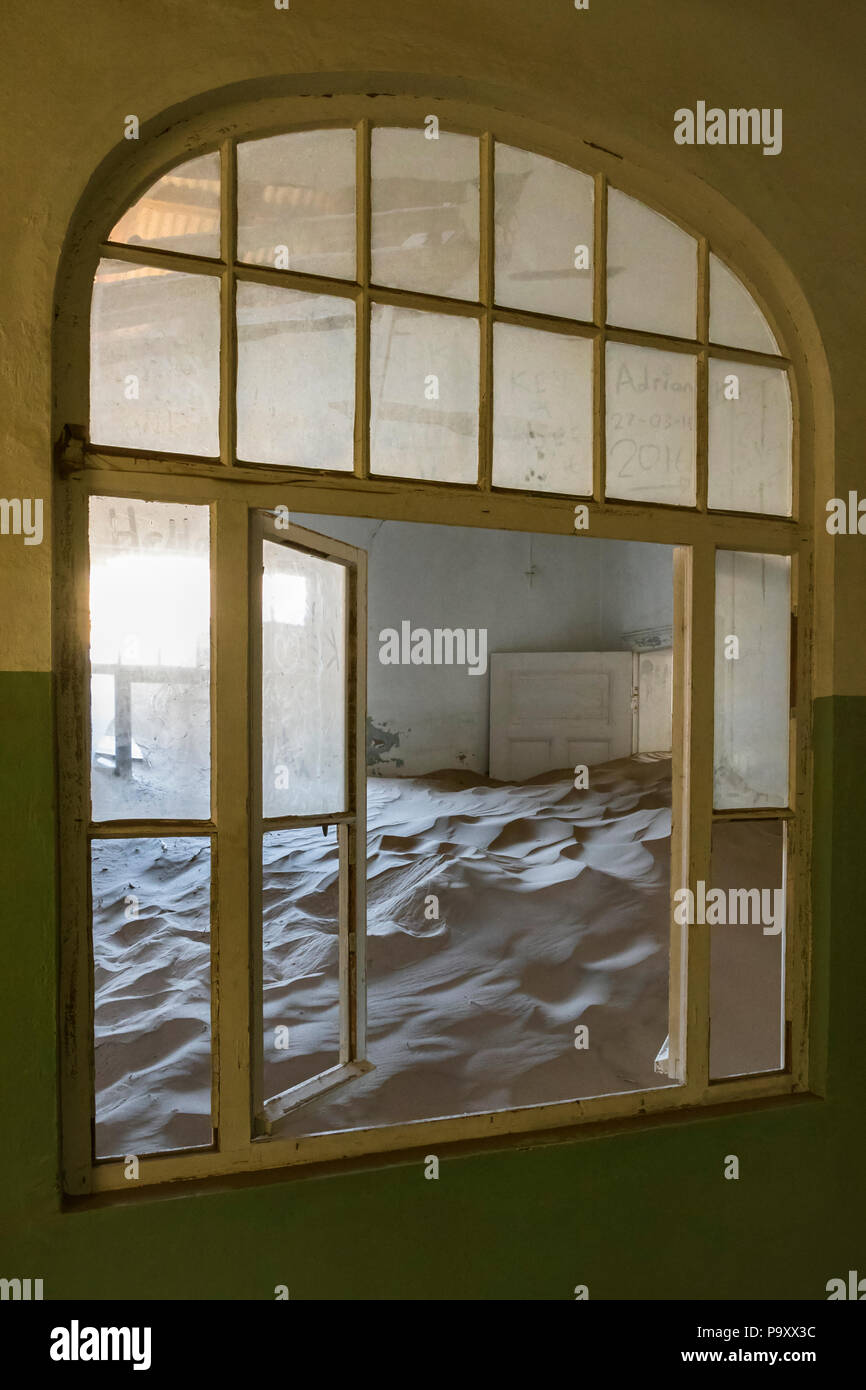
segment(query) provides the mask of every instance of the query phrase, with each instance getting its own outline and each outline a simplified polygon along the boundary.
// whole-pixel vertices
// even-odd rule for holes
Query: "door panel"
[[[633,661],[631,652],[561,653],[496,653],[491,655],[490,776],[500,780],[523,780],[542,773],[583,763],[590,766],[632,753],[632,695]]]
[[[641,653],[638,658],[638,721],[637,752],[670,752],[672,743],[672,716],[673,654],[672,647]]]

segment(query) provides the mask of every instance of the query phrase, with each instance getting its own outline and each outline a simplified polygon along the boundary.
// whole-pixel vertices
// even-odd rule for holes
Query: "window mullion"
[[[686,799],[688,820],[687,886],[695,893],[698,881],[710,882],[710,866],[713,806],[715,620],[715,546],[708,541],[692,546],[687,605],[690,708],[683,735],[689,767]],[[710,926],[695,923],[683,927],[686,938],[685,963],[686,974],[685,1043],[685,1082],[688,1092],[698,1098],[706,1095],[709,1083],[710,1001]]]
[[[252,1136],[250,975],[251,847],[247,810],[250,800],[250,684],[248,680],[249,570],[248,505],[243,501],[219,501],[215,507],[215,534],[213,575],[215,728],[215,819],[218,828],[214,888],[214,927],[213,976],[216,1007],[215,1045],[216,1124],[221,1152],[246,1149]]]
[[[599,506],[604,506],[606,487],[606,433],[605,368],[606,338],[605,331],[606,309],[607,241],[607,182],[605,174],[598,174],[595,179],[594,198],[593,271],[593,318],[599,331],[594,340],[593,375],[593,496]]]
[[[233,140],[226,140],[222,146],[221,181],[221,245],[223,269],[221,304],[220,375],[220,458],[223,466],[232,466],[236,456],[236,383],[237,377],[236,284],[235,268],[237,240],[237,177],[236,146]]]
[[[369,119],[362,119],[358,124],[356,134],[356,278],[361,290],[356,307],[355,476],[368,479],[370,475],[370,335],[371,313],[370,300],[371,254],[371,127]]]
[[[480,221],[479,298],[484,307],[480,323],[479,451],[479,485],[483,491],[489,491],[492,485],[493,453],[493,319],[495,260],[495,146],[492,134],[485,133],[480,140]]]

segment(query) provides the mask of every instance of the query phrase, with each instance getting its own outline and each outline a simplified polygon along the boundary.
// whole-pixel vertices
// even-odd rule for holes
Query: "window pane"
[[[716,1078],[780,1069],[784,1064],[785,851],[783,823],[774,821],[716,822],[712,835],[712,889],[721,890],[708,898],[706,917],[711,926],[710,991],[710,1076]]]
[[[587,320],[592,320],[593,292],[593,178],[550,159],[498,143],[495,150],[496,216],[495,299],[500,305]]]
[[[710,254],[710,342],[774,354],[780,352],[776,340],[762,312],[745,286],[723,262]]]
[[[790,562],[789,557],[719,550],[716,561],[715,759],[714,787],[717,808],[784,806],[788,803],[790,591]]]
[[[211,1092],[210,848],[209,839],[172,837],[163,839],[95,840],[91,848],[93,932],[95,1084],[95,1156],[125,1156],[212,1143]]]
[[[162,452],[217,456],[219,452],[219,283],[215,277],[185,274],[103,259],[94,282],[91,316],[90,438],[95,443]]]
[[[696,336],[697,246],[696,240],[666,218],[618,190],[609,189],[608,203],[607,318],[610,324],[691,338]]]
[[[781,515],[790,515],[792,482],[792,425],[790,390],[786,371],[781,369],[709,359],[709,507]]]
[[[593,345],[591,340],[496,323],[494,330],[494,444],[493,483],[499,486],[588,495],[592,493],[592,367]]]
[[[478,473],[479,331],[477,320],[373,304],[371,334],[371,466],[373,473],[474,484]]]
[[[695,467],[695,416],[696,360],[689,355],[608,342],[606,350],[606,440],[607,472],[606,493],[608,497],[693,506],[696,500]]]
[[[332,129],[292,133],[238,144],[238,257],[239,261],[346,279],[354,279],[356,238],[355,217],[355,131],[350,129]]]
[[[339,857],[336,826],[317,827],[269,832],[263,836],[263,1093],[266,1100],[338,1064],[340,1029],[339,990]]]
[[[218,153],[211,153],[178,166],[158,180],[119,220],[110,233],[110,241],[142,245],[214,258],[220,257],[220,158]]]
[[[377,284],[473,300],[478,299],[479,221],[479,149],[476,137],[440,132],[437,139],[427,139],[423,127],[407,129],[373,129],[372,139],[372,279]]]
[[[242,282],[237,285],[238,347],[237,392],[238,457],[249,461],[351,471],[354,463],[355,341],[355,306],[353,300]]]
[[[268,817],[345,811],[346,718],[346,582],[344,566],[267,541],[263,542],[262,635],[263,814]]]
[[[92,742],[91,795],[94,820],[133,818],[207,819],[210,812],[210,606],[209,517],[208,507],[95,497],[90,501],[91,733]]]

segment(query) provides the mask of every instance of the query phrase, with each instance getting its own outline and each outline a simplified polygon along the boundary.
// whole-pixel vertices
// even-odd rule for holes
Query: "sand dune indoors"
[[[369,1057],[376,1069],[282,1119],[275,1132],[285,1135],[364,1126],[551,1101],[665,1084],[652,1065],[667,1031],[667,933],[670,761],[628,758],[592,769],[590,790],[575,791],[568,772],[545,774],[522,784],[500,783],[463,770],[368,782]],[[117,841],[99,846],[94,867],[98,1141],[100,1153],[143,1151],[208,1141],[210,1090],[207,1062],[209,1010],[206,916],[208,862],[199,840],[137,841],[131,854]],[[264,859],[265,1094],[273,1094],[335,1063],[338,1037],[335,835],[315,829],[267,834]],[[139,921],[125,921],[123,903],[129,894],[141,900]],[[589,1047],[574,1048],[577,1024],[589,1026]],[[288,1027],[288,1050],[275,1048],[275,1028]]]

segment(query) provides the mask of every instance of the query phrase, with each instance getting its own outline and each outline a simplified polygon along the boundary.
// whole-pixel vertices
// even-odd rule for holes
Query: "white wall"
[[[620,650],[630,645],[623,640],[623,634],[658,627],[671,626],[673,621],[673,551],[671,547],[637,542],[609,541],[599,543],[601,547],[599,595],[600,600],[599,639],[603,650]]]
[[[455,766],[486,773],[488,766],[489,667],[483,676],[470,675],[466,667],[381,665],[379,632],[409,620],[414,628],[487,628],[489,651],[586,651],[622,649],[621,632],[645,625],[643,614],[671,622],[670,549],[575,537],[351,518],[292,515],[298,524],[364,548],[369,556],[368,758],[372,775],[411,775]],[[629,599],[629,585],[640,586],[642,597]]]

